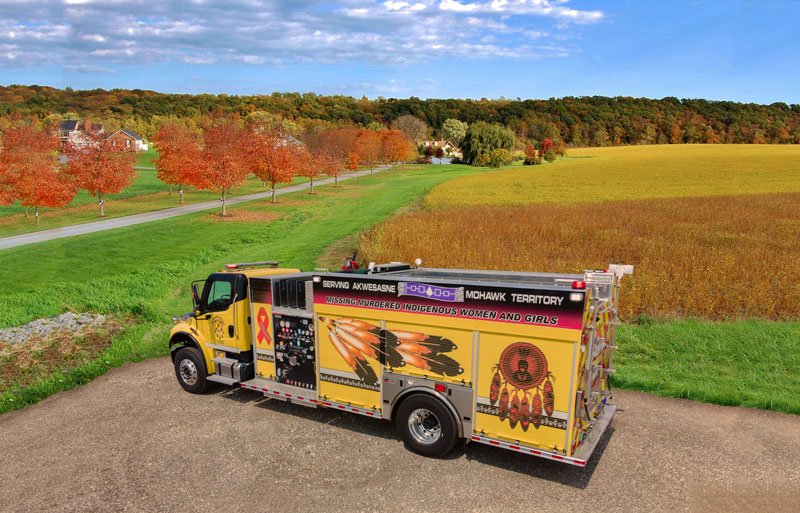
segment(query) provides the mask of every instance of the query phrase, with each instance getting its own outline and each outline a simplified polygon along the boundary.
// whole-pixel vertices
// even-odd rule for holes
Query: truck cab
[[[210,275],[204,280],[192,282],[193,311],[172,319],[175,323],[170,334],[170,343],[171,354],[181,385],[188,391],[197,393],[205,390],[209,382],[218,382],[229,385],[251,379],[254,373],[252,328],[253,318],[248,290],[250,278],[299,272],[298,269],[279,268],[277,262],[257,262],[226,265],[224,269]]]

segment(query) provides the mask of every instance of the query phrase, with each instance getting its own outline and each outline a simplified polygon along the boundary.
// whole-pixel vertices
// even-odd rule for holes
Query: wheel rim
[[[184,359],[180,362],[179,369],[181,378],[185,383],[189,385],[193,385],[197,382],[198,376],[197,368],[193,361],[189,359]]]
[[[429,445],[438,441],[441,436],[441,426],[439,421],[435,414],[428,409],[420,408],[413,411],[408,418],[408,424],[409,430],[414,440],[423,445]]]

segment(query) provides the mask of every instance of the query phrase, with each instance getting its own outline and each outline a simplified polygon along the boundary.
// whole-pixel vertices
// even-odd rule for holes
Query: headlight
[[[177,316],[173,316],[172,318],[172,322],[175,323],[177,323],[179,319]]]

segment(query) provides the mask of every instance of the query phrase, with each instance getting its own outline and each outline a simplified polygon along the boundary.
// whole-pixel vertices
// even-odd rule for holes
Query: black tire
[[[437,399],[427,394],[414,394],[404,400],[398,408],[396,416],[396,426],[407,448],[416,453],[430,457],[442,457],[452,450],[458,440],[458,432],[456,421],[447,406]]]
[[[201,352],[195,347],[183,347],[176,352],[174,360],[174,366],[177,379],[181,386],[188,392],[195,394],[201,394],[207,390],[209,382],[206,378],[207,372],[204,358]]]

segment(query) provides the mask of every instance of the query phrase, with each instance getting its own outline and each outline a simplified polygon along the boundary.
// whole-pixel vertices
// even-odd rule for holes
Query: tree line
[[[252,174],[272,189],[272,202],[277,184],[289,183],[297,176],[309,177],[312,194],[314,178],[323,174],[334,177],[336,186],[343,169],[355,171],[363,165],[373,169],[378,162],[397,165],[416,156],[418,150],[401,130],[373,130],[350,128],[319,128],[299,134],[287,129],[282,118],[271,116],[252,116],[243,122],[238,116],[219,114],[204,117],[199,125],[181,118],[165,118],[152,137],[160,156],[155,160],[158,177],[165,183],[179,188],[180,203],[184,203],[184,186],[217,191],[220,197],[222,215],[226,215],[226,199],[232,189],[242,184]],[[59,208],[70,203],[81,188],[98,199],[101,218],[105,215],[104,196],[117,194],[134,183],[136,155],[121,152],[106,142],[103,133],[83,132],[76,138],[67,140],[63,148],[55,124],[32,119],[18,118],[0,130],[0,205],[9,205],[18,200],[23,207],[34,209],[37,226],[40,208]]]
[[[238,115],[241,119],[260,111],[280,116],[301,133],[315,127],[334,128],[349,126],[375,129],[390,126],[403,116],[413,116],[430,128],[425,137],[441,136],[446,120],[457,120],[471,125],[480,122],[503,125],[514,132],[519,149],[532,142],[550,139],[574,147],[643,144],[721,143],[800,143],[800,105],[777,102],[769,105],[668,97],[659,100],[627,97],[568,97],[543,100],[497,99],[493,100],[394,98],[361,99],[340,95],[327,96],[310,93],[278,93],[248,96],[199,94],[166,94],[136,89],[86,90],[57,89],[43,86],[12,85],[0,88],[0,117],[17,115],[36,116],[40,119],[90,116],[104,123],[112,130],[123,128],[135,131],[148,138],[152,138],[164,117],[175,116],[196,121],[215,111]]]

